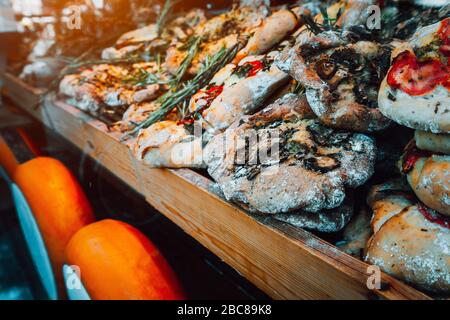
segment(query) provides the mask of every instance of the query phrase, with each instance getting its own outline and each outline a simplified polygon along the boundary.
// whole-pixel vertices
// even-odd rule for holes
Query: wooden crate
[[[36,90],[11,79],[7,84],[11,98],[34,117],[63,136],[81,150],[98,161],[111,172],[145,197],[149,203],[207,248],[272,297],[278,299],[370,299],[376,295],[386,299],[429,299],[431,298],[404,283],[385,274],[381,276],[384,290],[371,290],[366,286],[369,265],[344,253],[329,243],[302,229],[296,228],[269,218],[251,214],[224,200],[213,182],[191,170],[151,169],[135,160],[127,146],[119,142],[118,135],[107,131],[105,125],[73,107],[50,96],[37,110],[31,102],[36,101]]]
[[[15,76],[9,73],[3,73],[2,76],[4,83],[5,92],[8,97],[20,107],[25,106],[29,108],[38,106],[40,102],[40,98],[45,91],[44,89],[34,88],[22,80]]]

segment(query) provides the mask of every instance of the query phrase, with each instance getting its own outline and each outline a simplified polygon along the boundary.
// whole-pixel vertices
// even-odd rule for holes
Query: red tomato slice
[[[251,65],[252,67],[249,72],[248,75],[249,77],[254,76],[261,70],[264,69],[264,65],[262,62],[262,61],[257,60],[255,61],[246,62],[245,64]]]
[[[441,39],[446,45],[450,44],[450,18],[447,18],[441,22],[441,25],[438,31],[438,33]]]
[[[387,81],[390,86],[399,89],[412,96],[417,96],[425,94],[431,91],[438,85],[445,85],[449,80],[449,69],[438,60],[432,60],[418,61],[415,55],[409,51],[405,51],[396,57],[388,74]]]
[[[403,163],[402,170],[403,168],[403,173],[407,173],[411,171],[416,163],[420,158],[429,157],[433,155],[433,153],[428,151],[421,150],[415,147],[412,147],[407,150],[406,151],[403,157]]]
[[[437,212],[434,210],[427,207],[423,204],[422,203],[418,203],[418,209],[421,214],[429,221],[435,223],[436,223],[446,228],[450,229],[450,218],[442,215]]]

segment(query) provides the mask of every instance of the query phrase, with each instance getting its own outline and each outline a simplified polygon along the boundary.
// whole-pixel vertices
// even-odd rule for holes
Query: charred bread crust
[[[283,71],[287,72],[305,87],[308,101],[316,114],[323,123],[334,128],[366,132],[385,130],[391,122],[379,110],[377,101],[378,89],[385,71],[385,60],[390,56],[387,48],[377,43],[362,40],[354,41],[352,32],[346,31],[339,33],[332,31],[325,31],[316,35],[306,31],[298,37],[294,48],[285,50],[276,63]]]
[[[351,196],[347,196],[343,204],[337,208],[325,210],[315,213],[300,211],[289,214],[278,214],[271,216],[277,220],[282,221],[299,228],[303,228],[320,232],[331,233],[340,231],[345,227],[353,216],[354,208],[353,198]]]
[[[304,97],[296,97],[288,96],[277,101],[272,105],[252,116],[243,117],[225,132],[213,138],[205,148],[205,160],[210,174],[220,186],[227,199],[245,205],[251,210],[269,214],[286,213],[302,210],[309,212],[318,212],[325,209],[333,209],[339,207],[345,201],[345,187],[354,188],[360,186],[372,175],[375,158],[375,147],[373,139],[361,134],[337,131],[323,126],[317,120],[303,117],[308,111],[302,115],[302,111],[298,113],[295,109],[303,105]],[[262,160],[259,156],[273,146],[271,139],[266,139],[273,134],[279,148],[273,155]],[[261,143],[250,143],[248,134],[258,138]]]

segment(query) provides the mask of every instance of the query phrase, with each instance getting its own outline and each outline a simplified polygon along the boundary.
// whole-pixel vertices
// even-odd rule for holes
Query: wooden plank
[[[95,159],[130,186],[146,197],[147,201],[193,237],[269,295],[278,299],[369,299],[375,294],[386,299],[430,299],[426,295],[389,276],[382,274],[383,290],[369,290],[366,285],[368,265],[340,251],[328,243],[305,231],[268,218],[250,214],[225,201],[212,181],[190,170],[151,169],[134,159],[127,146],[119,142],[117,134],[108,133],[104,125],[71,106],[51,98],[39,109],[25,107],[32,115],[57,132]]]
[[[28,108],[36,106],[40,103],[40,98],[45,91],[44,89],[40,89],[34,88],[29,85],[22,80],[11,74],[6,72],[1,75],[3,79],[6,92],[5,92],[8,97],[15,103],[19,106]]]

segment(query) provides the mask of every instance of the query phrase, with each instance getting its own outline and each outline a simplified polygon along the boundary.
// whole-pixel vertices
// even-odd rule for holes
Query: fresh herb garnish
[[[142,122],[122,138],[125,138],[135,134],[141,129],[146,128],[155,123],[163,119],[176,107],[188,102],[188,99],[199,90],[208,84],[209,82],[217,72],[227,64],[233,60],[241,46],[241,44],[239,43],[228,49],[224,47],[216,54],[207,61],[209,63],[204,65],[202,69],[193,79],[179,85],[178,88],[170,90],[160,97],[156,102],[160,104],[160,108],[151,114],[146,120]]]
[[[167,22],[170,14],[170,12],[173,7],[178,1],[179,0],[166,0],[165,3],[156,23],[158,36],[160,37]]]

